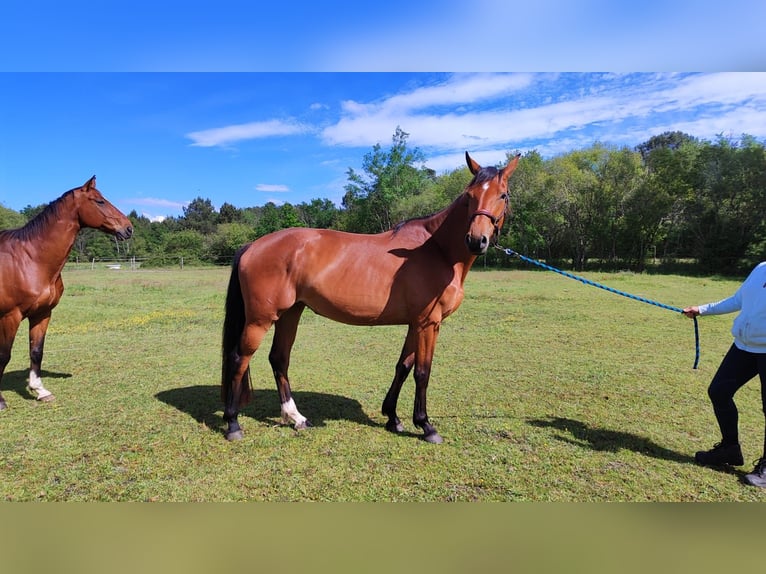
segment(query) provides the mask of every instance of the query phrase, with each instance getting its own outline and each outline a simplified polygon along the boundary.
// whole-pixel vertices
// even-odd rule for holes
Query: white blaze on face
[[[295,427],[301,427],[307,419],[298,410],[293,399],[292,398],[281,405],[282,422],[288,423],[291,419],[293,422]]]
[[[489,182],[484,182],[482,185],[482,189],[485,191],[487,191],[489,187]]]
[[[30,371],[28,388],[31,393],[39,400],[51,395],[51,392],[44,388],[42,381],[33,371]]]

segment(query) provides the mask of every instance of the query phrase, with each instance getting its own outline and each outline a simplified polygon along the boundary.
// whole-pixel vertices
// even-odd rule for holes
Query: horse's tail
[[[231,273],[226,295],[222,342],[222,363],[221,398],[225,403],[232,390],[235,366],[239,363],[239,344],[245,325],[245,312],[244,301],[239,278],[239,268],[240,260],[247,247],[247,245],[238,250],[233,259]],[[239,407],[244,406],[250,401],[251,392],[249,366],[241,381]]]

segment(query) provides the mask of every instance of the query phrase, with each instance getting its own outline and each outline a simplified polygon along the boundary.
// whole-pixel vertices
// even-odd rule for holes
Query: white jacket
[[[717,302],[699,306],[700,315],[716,315],[740,311],[739,315],[734,320],[731,331],[734,338],[734,344],[742,350],[755,353],[766,353],[766,261],[757,265],[735,293],[730,297]]]

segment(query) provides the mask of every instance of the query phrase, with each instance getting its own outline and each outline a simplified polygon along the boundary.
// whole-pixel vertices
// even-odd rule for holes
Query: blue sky
[[[663,131],[678,129],[702,138],[746,133],[766,139],[766,74],[746,72],[765,68],[766,50],[760,27],[766,16],[766,4],[732,0],[724,10],[713,2],[645,2],[640,5],[593,0],[574,2],[542,0],[533,6],[483,0],[471,2],[390,2],[359,11],[358,3],[333,2],[268,4],[234,1],[129,3],[93,2],[49,3],[11,0],[0,26],[0,141],[0,203],[15,210],[48,202],[96,174],[100,190],[121,209],[156,217],[181,214],[185,204],[196,197],[209,198],[217,208],[226,201],[239,207],[325,198],[340,202],[348,168],[360,169],[362,158],[375,144],[388,145],[397,125],[410,134],[410,144],[424,151],[428,166],[440,172],[462,166],[466,149],[485,165],[501,162],[508,151],[536,149],[547,157],[600,142],[631,147]]]

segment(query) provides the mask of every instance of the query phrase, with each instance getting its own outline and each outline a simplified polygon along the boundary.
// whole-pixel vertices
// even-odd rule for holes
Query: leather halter
[[[488,217],[493,225],[493,230],[492,241],[496,244],[499,239],[499,234],[500,230],[498,224],[500,218],[494,215],[487,210],[482,209],[474,212],[471,217],[469,221],[471,221],[478,216],[484,216]],[[505,214],[505,209],[502,213]]]
[[[482,215],[489,218],[493,225],[497,226],[497,221],[498,223],[499,218],[487,210],[481,209],[473,213],[470,219],[471,222],[475,217]]]

